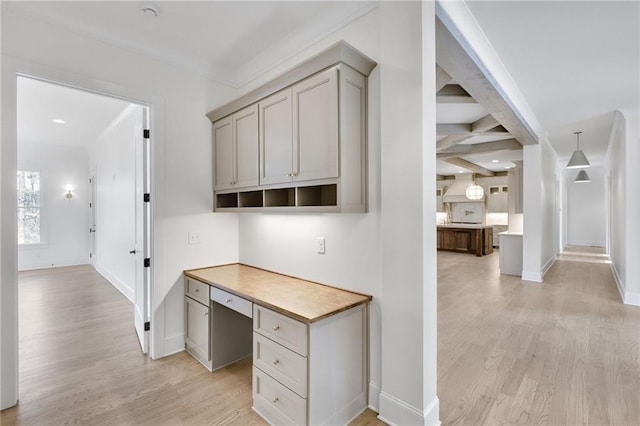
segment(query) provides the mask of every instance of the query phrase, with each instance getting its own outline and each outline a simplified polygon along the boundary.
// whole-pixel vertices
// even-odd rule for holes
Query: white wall
[[[609,252],[611,260],[611,266],[623,303],[640,306],[640,266],[638,260],[640,256],[640,249],[637,243],[640,232],[637,219],[640,206],[640,192],[634,186],[640,177],[637,165],[637,160],[640,156],[640,132],[638,111],[616,111],[616,115],[609,141],[609,145],[605,163],[605,174],[609,176],[610,184],[609,188],[611,201],[609,218],[610,238]]]
[[[586,170],[591,179],[590,183],[573,183],[579,171],[567,169],[564,170],[566,186],[567,208],[567,243],[573,245],[597,246],[604,247],[606,243],[606,211],[605,188],[605,173],[603,167],[591,167]]]
[[[153,230],[152,275],[154,281],[152,323],[152,357],[157,358],[183,349],[183,322],[182,269],[238,261],[238,227],[237,214],[212,215],[210,123],[204,114],[215,107],[231,99],[237,91],[188,72],[171,67],[137,53],[84,37],[60,27],[4,9],[2,13],[2,118],[1,177],[2,265],[0,270],[2,282],[2,407],[13,405],[17,399],[17,286],[15,255],[15,173],[16,169],[15,80],[18,73],[43,77],[50,80],[114,95],[151,105],[152,155],[153,170],[152,187]],[[188,231],[200,231],[202,244],[187,245]]]
[[[129,253],[135,246],[136,180],[135,182],[136,164],[135,148],[142,129],[143,107],[131,104],[109,125],[95,142],[90,145],[90,165],[87,171],[95,171],[97,184],[96,205],[96,256],[94,265],[97,271],[110,281],[123,295],[133,302],[134,298],[136,258]]]
[[[21,245],[18,249],[18,269],[23,270],[83,264],[89,263],[89,189],[87,181],[88,156],[84,148],[56,145],[52,145],[46,142],[32,142],[20,141],[18,147],[18,169],[40,171],[41,175],[41,244]],[[65,188],[67,184],[73,185],[73,198],[66,198]]]
[[[557,156],[546,139],[541,139],[539,145],[529,145],[524,147],[523,151],[524,166],[523,197],[523,264],[522,279],[541,283],[544,275],[554,262],[558,251],[557,209],[556,182],[556,173],[558,165]]]
[[[369,77],[369,122],[368,132],[369,212],[365,214],[316,214],[294,215],[270,214],[240,214],[240,261],[249,264],[374,295],[371,307],[370,356],[370,405],[380,411],[382,417],[399,424],[422,421],[424,414],[437,418],[435,343],[435,232],[433,225],[436,204],[432,196],[426,197],[428,205],[423,207],[423,173],[432,186],[424,192],[433,194],[435,187],[435,164],[426,171],[423,165],[423,154],[435,163],[435,151],[423,151],[423,137],[427,146],[435,146],[434,141],[425,138],[422,130],[421,3],[383,3],[380,7],[335,33],[243,88],[249,90],[343,38],[379,64]],[[320,236],[326,238],[326,255],[315,254],[315,239]],[[428,323],[423,326],[423,294],[429,294]],[[429,257],[431,269],[423,273],[423,255]],[[428,212],[428,226],[423,237],[423,209]],[[433,9],[428,7],[426,12],[433,23]],[[403,114],[397,114],[398,104],[403,104]],[[432,45],[429,58],[433,64],[434,50]]]

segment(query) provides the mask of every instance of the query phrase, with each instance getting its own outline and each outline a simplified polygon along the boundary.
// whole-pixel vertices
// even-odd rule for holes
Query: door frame
[[[2,225],[0,229],[0,250],[2,260],[0,264],[0,316],[2,329],[0,347],[2,352],[0,369],[4,372],[1,379],[0,410],[17,404],[19,394],[18,383],[18,364],[19,360],[18,341],[18,296],[16,218],[16,196],[15,175],[17,168],[17,77],[26,77],[120,99],[149,108],[150,128],[154,143],[149,146],[151,203],[149,228],[150,236],[150,251],[153,257],[149,274],[150,287],[149,298],[151,328],[149,356],[154,359],[164,356],[164,309],[154,298],[155,283],[164,281],[163,270],[156,266],[164,264],[164,252],[160,243],[164,240],[164,232],[161,226],[156,226],[163,204],[162,183],[164,179],[164,159],[165,133],[164,129],[165,107],[163,97],[152,91],[122,86],[100,79],[84,76],[15,57],[3,57],[0,83],[2,96],[1,118],[3,125],[1,129],[0,164],[0,192],[2,196],[0,220]]]

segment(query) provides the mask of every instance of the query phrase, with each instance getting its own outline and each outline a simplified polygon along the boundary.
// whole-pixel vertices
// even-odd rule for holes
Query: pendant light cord
[[[580,150],[579,145],[579,135],[583,132],[581,131],[577,131],[573,133],[576,134],[577,138],[577,150]]]

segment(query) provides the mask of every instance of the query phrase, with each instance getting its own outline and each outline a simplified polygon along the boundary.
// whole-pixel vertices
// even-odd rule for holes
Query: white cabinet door
[[[288,182],[292,181],[293,167],[292,126],[292,112],[291,89],[287,88],[265,99],[259,103],[260,125],[260,185]]]
[[[233,124],[234,156],[233,166],[235,167],[234,186],[238,188],[254,186],[258,186],[258,154],[259,150],[258,135],[258,105],[254,104],[236,113],[232,117]]]
[[[299,181],[338,177],[338,71],[335,67],[307,79],[293,86],[293,158],[294,162],[293,177],[295,181]]]
[[[488,197],[487,204],[487,211],[490,213],[495,213],[501,210],[502,199],[501,194],[501,190],[500,186],[490,186],[487,196]]]
[[[234,146],[231,116],[220,120],[213,124],[213,146],[214,168],[213,182],[214,190],[228,189],[233,187],[234,175]]]
[[[209,339],[210,331],[209,307],[202,304],[188,297],[185,297],[185,340],[188,349],[204,363],[208,363],[211,359]]]

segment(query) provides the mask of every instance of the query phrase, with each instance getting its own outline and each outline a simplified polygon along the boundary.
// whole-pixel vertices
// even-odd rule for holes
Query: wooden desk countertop
[[[226,265],[186,270],[183,275],[214,286],[286,315],[307,323],[312,323],[372,300],[372,296],[345,290],[241,264],[231,264]]]

